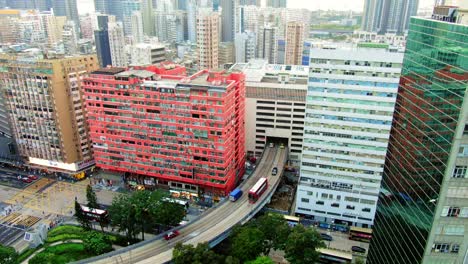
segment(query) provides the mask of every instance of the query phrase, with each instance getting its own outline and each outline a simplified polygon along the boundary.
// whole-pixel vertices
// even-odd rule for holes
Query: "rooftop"
[[[155,73],[150,71],[144,70],[126,70],[128,71],[123,71],[116,74],[114,75],[117,77],[131,77],[148,78],[154,75]]]
[[[102,68],[92,72],[91,74],[111,75],[115,75],[119,73],[123,72],[127,69],[123,68],[115,67],[110,67],[108,68]]]

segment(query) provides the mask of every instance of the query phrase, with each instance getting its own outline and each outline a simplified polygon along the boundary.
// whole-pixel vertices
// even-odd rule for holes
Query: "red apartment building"
[[[159,187],[196,194],[227,195],[235,186],[244,173],[245,139],[244,130],[245,90],[243,73],[216,72],[204,70],[189,77],[185,76],[185,68],[180,66],[158,65],[129,70],[122,68],[105,68],[92,72],[84,81],[84,92],[91,137],[97,166],[104,169],[125,172],[131,178],[148,187]]]

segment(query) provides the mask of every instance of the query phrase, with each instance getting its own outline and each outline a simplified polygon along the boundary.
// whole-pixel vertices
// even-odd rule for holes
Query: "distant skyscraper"
[[[381,34],[387,33],[392,33],[403,34],[408,27],[410,17],[416,15],[418,7],[419,0],[409,0],[405,1],[389,0],[365,0],[362,24],[362,29],[365,31],[377,32]]]
[[[439,14],[445,21],[413,17],[410,22],[402,73],[398,92],[396,109],[393,120],[388,152],[385,164],[381,191],[367,263],[422,263],[426,264],[439,263],[467,263],[468,237],[468,99],[468,61],[466,57],[468,50],[468,24],[459,24],[448,22],[456,12],[452,7],[438,7]]]
[[[171,43],[175,42],[177,38],[176,25],[176,20],[177,20],[176,16],[175,11],[172,4],[169,0],[159,0],[157,9],[154,13],[155,27],[156,36],[158,37],[159,41]]]
[[[187,1],[189,0],[176,0],[177,4],[176,9],[187,11]]]
[[[198,56],[198,65],[199,69],[214,69],[218,68],[218,64],[219,26],[219,14],[215,12],[208,8],[200,9],[197,15],[197,34]]]
[[[139,0],[124,0],[122,3],[122,7],[123,15],[122,13],[123,18],[122,23],[123,21],[124,33],[126,35],[131,35],[132,33],[132,16],[135,11],[141,11],[141,1]]]
[[[285,59],[285,64],[292,65],[302,65],[302,58],[304,38],[305,25],[300,22],[288,22],[286,29],[286,36]]]
[[[109,41],[108,26],[109,22],[115,22],[115,17],[106,15],[99,15],[97,19],[98,21],[98,29],[94,32],[96,47],[96,51],[99,62],[101,67],[105,67],[112,64],[112,59],[110,49]]]
[[[108,26],[109,45],[110,51],[111,56],[112,66],[120,67],[124,67],[128,65],[128,59],[125,50],[125,41],[123,29],[121,22],[115,22],[113,23],[109,23]]]
[[[141,3],[141,9],[143,25],[143,31],[145,35],[150,36],[155,36],[154,12],[153,7],[152,0],[142,0]]]
[[[103,14],[110,14],[109,0],[94,0],[95,7],[95,11],[100,13]]]
[[[287,6],[287,0],[267,0],[266,2],[266,6],[268,7],[281,8],[286,8]]]
[[[197,18],[197,7],[196,0],[187,0],[187,21],[188,39],[190,42],[195,43],[197,42],[196,28]]]
[[[75,28],[77,31],[77,36],[79,33],[79,27],[80,23],[77,5],[77,0],[52,0],[52,6],[54,13],[55,16],[66,16],[68,20],[72,20],[75,24]]]
[[[131,17],[131,30],[132,28],[131,35],[132,35],[135,42],[136,43],[142,43],[144,39],[143,28],[143,24],[141,14],[142,13],[138,11],[134,11]]]
[[[239,0],[239,5],[254,5],[258,7],[261,7],[261,0]]]
[[[221,38],[222,42],[231,42],[234,40],[235,28],[235,13],[237,6],[236,2],[238,1],[236,0],[220,0],[220,6],[222,9],[221,17],[222,33],[221,31],[222,36]]]
[[[74,55],[78,53],[78,44],[77,46],[78,41],[78,37],[76,36],[76,32],[75,25],[73,21],[69,21],[64,25],[62,33],[62,37],[64,48],[65,54],[70,55]]]
[[[3,8],[8,7],[12,9],[36,9],[42,11],[47,11],[51,8],[51,4],[50,1],[46,0],[5,0],[7,1],[3,1],[2,6],[0,6],[0,8]]]
[[[322,221],[352,226],[371,227],[374,220],[392,121],[399,81],[403,54],[375,48],[335,47],[331,46],[322,48],[312,48],[310,52],[310,70],[306,106],[302,160],[296,203],[296,213],[313,216],[315,221]],[[410,262],[391,262],[395,263],[412,263]]]
[[[256,54],[256,49],[257,37],[255,33],[250,31],[244,31],[246,32],[236,34],[235,43],[235,61],[238,63],[244,63],[250,61],[250,60],[255,58]]]
[[[278,30],[276,27],[267,26],[260,28],[258,36],[257,49],[258,49],[257,53],[257,57],[265,59],[271,64],[275,64],[277,62],[278,40]]]

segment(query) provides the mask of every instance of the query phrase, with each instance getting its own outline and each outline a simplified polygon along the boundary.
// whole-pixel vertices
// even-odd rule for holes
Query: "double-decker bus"
[[[266,190],[268,187],[268,180],[265,178],[260,178],[254,186],[249,190],[248,197],[250,203],[255,203],[259,198]]]
[[[372,237],[372,229],[366,228],[355,227],[351,227],[350,230],[349,235],[349,239],[351,240],[355,240],[369,243]]]
[[[87,218],[91,220],[100,222],[103,221],[107,221],[108,215],[108,211],[106,210],[92,208],[85,206],[81,205],[82,210],[84,214]]]
[[[329,264],[334,263],[332,264],[339,263],[351,263],[352,261],[352,254],[340,251],[330,249],[320,248],[318,250],[320,253],[319,263],[325,263]]]
[[[167,198],[163,198],[163,201],[174,203],[176,203],[182,205],[186,211],[188,210],[189,206],[189,201],[185,200],[184,200],[173,198],[165,197]]]
[[[287,222],[289,226],[293,227],[299,224],[300,222],[300,218],[295,216],[285,215],[283,215],[284,218]]]

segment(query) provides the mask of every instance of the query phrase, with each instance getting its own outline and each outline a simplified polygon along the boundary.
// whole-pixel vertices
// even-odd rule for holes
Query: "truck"
[[[233,202],[237,201],[242,195],[243,193],[241,189],[237,188],[235,189],[231,192],[229,196],[229,200]]]

